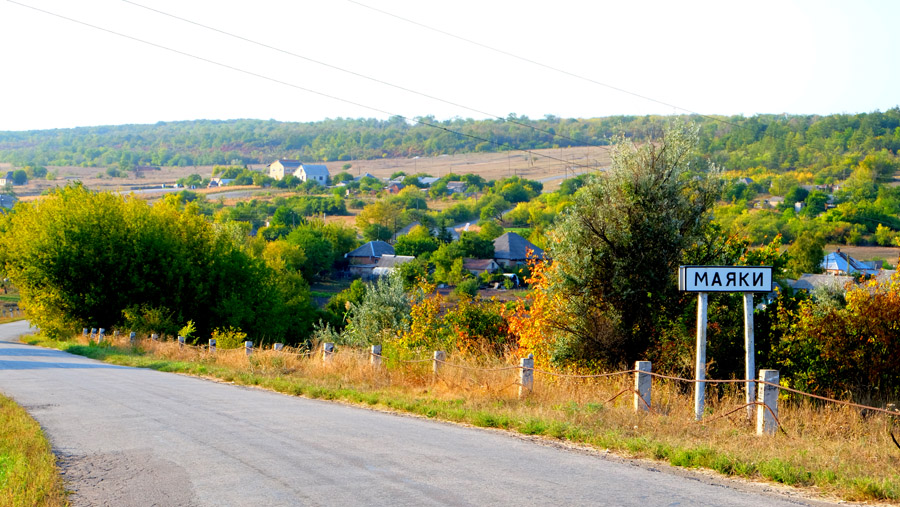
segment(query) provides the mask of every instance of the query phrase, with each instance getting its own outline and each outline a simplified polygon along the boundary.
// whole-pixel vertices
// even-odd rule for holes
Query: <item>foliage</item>
[[[212,331],[211,338],[216,340],[216,347],[219,349],[232,349],[243,348],[247,339],[247,333],[241,331],[233,327],[227,327],[225,328],[217,328]]]
[[[260,259],[252,256],[235,243],[227,228],[216,229],[189,204],[183,211],[164,201],[151,207],[143,201],[106,193],[92,193],[80,186],[70,186],[57,190],[35,204],[20,205],[15,214],[0,217],[0,260],[6,273],[21,292],[21,303],[30,319],[47,332],[58,336],[74,329],[126,325],[172,335],[189,319],[195,323],[198,336],[208,336],[214,327],[231,326],[249,331],[259,340],[283,338],[288,330],[308,327],[308,291],[303,285],[287,284]]]
[[[896,373],[900,368],[900,277],[895,275],[889,280],[872,280],[861,286],[850,288],[846,294],[846,307],[829,298],[823,299],[812,298],[801,302],[797,309],[787,309],[781,313],[779,323],[784,333],[784,338],[777,348],[784,375],[794,387],[837,397],[851,392],[859,396],[877,396],[891,398],[900,395],[900,381]]]
[[[348,324],[341,335],[341,343],[353,345],[363,345],[384,343],[408,328],[411,305],[410,299],[404,290],[402,279],[395,273],[378,279],[366,288],[365,295],[360,303],[350,303],[349,312],[346,318]]]
[[[687,251],[705,238],[704,233],[710,225],[709,211],[721,192],[716,170],[704,168],[693,156],[696,139],[695,129],[669,128],[660,140],[640,147],[622,142],[614,153],[612,166],[607,177],[592,177],[576,196],[574,205],[567,210],[551,234],[549,253],[554,262],[548,274],[552,290],[560,295],[573,319],[555,323],[567,337],[568,346],[559,352],[574,361],[601,361],[613,366],[640,359],[650,345],[653,337],[668,318],[679,313],[675,274]]]
[[[346,323],[346,318],[349,313],[351,306],[360,304],[364,299],[366,292],[366,286],[361,280],[357,279],[352,281],[349,287],[331,297],[326,305],[325,309],[335,315],[339,316],[342,323]]]

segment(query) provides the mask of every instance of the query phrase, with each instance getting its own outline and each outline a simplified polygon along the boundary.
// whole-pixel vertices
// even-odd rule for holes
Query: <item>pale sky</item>
[[[558,0],[554,1],[260,0],[129,0],[137,3],[314,60],[452,102],[456,105],[422,97],[174,19],[121,0],[14,0],[25,4],[232,67],[226,68],[39,12],[7,0],[0,0],[0,105],[0,131],[184,120],[245,118],[308,121],[342,117],[434,116],[438,119],[517,115],[585,118],[624,114],[743,114],[770,113],[817,114],[870,112],[900,106],[900,1],[646,1]],[[382,14],[360,3],[578,76],[566,75]],[[660,102],[651,101],[582,80],[595,80]],[[343,100],[331,99],[300,88],[317,91]]]

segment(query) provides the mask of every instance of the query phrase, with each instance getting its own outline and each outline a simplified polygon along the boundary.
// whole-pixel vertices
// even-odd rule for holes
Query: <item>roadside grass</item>
[[[487,428],[494,428],[611,450],[623,456],[663,461],[677,467],[709,469],[728,476],[767,481],[803,488],[813,494],[853,501],[874,501],[900,504],[900,450],[891,442],[890,430],[900,426],[891,416],[869,415],[844,407],[783,398],[779,414],[785,433],[763,437],[757,436],[743,409],[728,417],[716,417],[743,404],[743,393],[732,385],[720,389],[708,388],[707,416],[702,423],[694,423],[691,391],[679,384],[653,380],[653,413],[634,412],[631,392],[624,392],[634,380],[630,375],[604,379],[567,379],[537,374],[534,392],[522,400],[517,397],[516,370],[486,371],[474,369],[514,365],[515,358],[493,360],[469,357],[448,357],[448,362],[469,367],[460,369],[445,364],[435,378],[431,362],[399,363],[386,360],[383,367],[371,366],[367,352],[343,348],[326,363],[318,353],[309,358],[291,351],[256,350],[249,358],[243,350],[220,350],[214,353],[173,343],[142,340],[133,348],[123,338],[116,344],[88,344],[79,336],[66,343],[33,336],[25,338],[28,343],[57,348],[110,363],[210,377],[243,385],[257,386],[287,394],[345,402]]]
[[[56,465],[56,459],[47,440],[37,422],[29,416],[25,410],[10,399],[0,395],[0,505],[9,506],[59,506],[68,505],[65,490]]]

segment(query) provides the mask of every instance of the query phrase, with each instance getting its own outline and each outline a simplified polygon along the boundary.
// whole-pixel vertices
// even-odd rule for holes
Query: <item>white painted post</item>
[[[177,340],[180,348],[183,348],[185,343],[185,337],[179,335],[178,337],[177,335]]]
[[[704,292],[698,293],[697,326],[696,360],[695,369],[695,401],[694,405],[695,411],[695,420],[700,421],[703,415],[705,399],[705,379],[707,324],[707,316],[708,294]]]
[[[130,332],[130,336],[129,338],[130,340],[130,344],[133,346],[135,344],[136,340],[136,333],[134,332]]]
[[[155,341],[158,341],[159,337],[158,334],[154,333],[151,334],[151,339]]]
[[[253,342],[251,341],[245,341],[245,347],[246,355],[249,356],[252,354],[253,346]]]
[[[83,328],[83,336],[86,337],[88,336],[88,328]]]
[[[446,355],[445,351],[434,351],[433,356],[433,373],[436,378],[439,373],[441,362],[445,361]]]
[[[745,380],[749,380],[746,384],[746,394],[747,412],[748,420],[752,421],[753,415],[753,406],[749,404],[753,402],[755,390],[755,383],[753,382],[755,371],[755,354],[754,331],[754,297],[753,293],[743,293],[744,306],[745,348]]]
[[[527,358],[522,358],[520,361],[519,378],[519,398],[524,398],[533,391],[534,379],[534,358],[533,354],[529,354]]]
[[[98,345],[104,341],[105,335],[105,328],[99,328],[97,338]]]
[[[382,345],[372,345],[370,351],[370,365],[374,367],[379,367],[382,363]]]
[[[329,362],[332,360],[334,352],[334,343],[328,342],[323,343],[322,358],[324,362]]]
[[[758,386],[758,396],[757,401],[764,404],[766,406],[757,405],[757,435],[769,434],[770,435],[775,433],[777,429],[777,424],[776,419],[778,412],[777,402],[778,396],[780,390],[776,387],[760,383]],[[759,382],[768,382],[774,384],[779,384],[779,370],[759,370]]]
[[[277,351],[281,351],[283,348],[283,343],[274,343],[273,346],[273,350]]]
[[[94,338],[97,330],[95,329],[97,328],[91,328],[89,338],[90,341],[93,341]]]
[[[650,361],[636,361],[635,366],[635,381],[634,408],[635,412],[648,411],[651,404],[652,377],[647,374],[651,372],[652,366]]]
[[[216,339],[209,339],[209,346],[208,344],[209,351],[214,353],[216,350]]]

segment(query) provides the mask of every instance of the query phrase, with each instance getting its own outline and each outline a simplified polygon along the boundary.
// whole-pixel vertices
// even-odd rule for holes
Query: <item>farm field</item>
[[[412,174],[423,172],[439,177],[451,172],[459,174],[475,173],[489,180],[515,175],[536,180],[555,178],[545,182],[545,189],[555,190],[565,176],[608,166],[610,161],[608,147],[573,147],[556,149],[534,150],[530,153],[521,152],[501,153],[472,153],[431,157],[325,162],[332,175],[339,174],[346,163],[351,165],[350,172],[355,175],[367,173],[383,178],[400,171]],[[127,191],[136,187],[156,187],[174,184],[177,180],[195,173],[205,177],[211,177],[213,166],[164,167],[157,171],[144,171],[138,179],[131,173],[125,178],[110,178],[104,175],[105,167],[48,166],[48,171],[57,175],[56,180],[33,180],[14,189],[20,197],[38,195],[49,189],[79,180],[91,189],[110,191]],[[267,164],[249,164],[251,169],[264,170]],[[0,164],[0,169],[10,168],[9,164]],[[239,187],[228,187],[230,191]],[[222,189],[212,189],[216,192]]]

